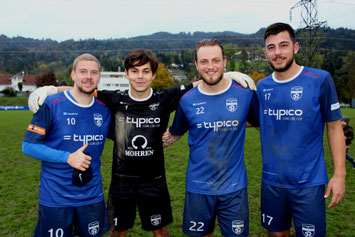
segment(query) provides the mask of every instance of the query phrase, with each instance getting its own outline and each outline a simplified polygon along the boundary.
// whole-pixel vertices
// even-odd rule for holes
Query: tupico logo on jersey
[[[292,87],[291,90],[290,95],[292,99],[292,100],[297,101],[301,99],[303,94],[303,87],[299,86],[294,86],[296,87]]]
[[[239,235],[243,232],[244,228],[244,221],[242,220],[236,220],[232,222],[232,228],[233,232],[237,235]]]
[[[151,223],[152,225],[157,226],[161,223],[161,215],[159,214],[155,214],[157,215],[153,215],[150,217]]]
[[[315,226],[311,224],[302,224],[302,232],[305,237],[313,237],[315,233],[316,229],[315,231]]]
[[[160,127],[160,118],[158,117],[131,117],[127,116],[126,119],[126,123],[135,125],[137,128],[141,128],[141,127],[145,128],[154,127]],[[119,121],[124,121],[124,118],[119,118]]]
[[[150,110],[153,111],[154,111],[159,107],[160,103],[158,103],[160,102],[149,105]]]
[[[96,113],[92,116],[94,116],[94,120],[95,124],[99,127],[101,127],[103,123],[103,118],[101,114],[97,113]]]
[[[99,222],[100,221],[95,221],[88,224],[88,230],[89,234],[95,236],[93,235],[97,235],[100,229]]]
[[[237,110],[238,106],[237,99],[233,98],[230,98],[226,100],[226,106],[227,110],[231,112],[235,112]]]
[[[82,142],[83,144],[84,145],[88,143],[90,145],[100,145],[104,139],[104,136],[101,134],[93,134],[95,135],[87,134],[75,134],[71,135],[65,135],[63,136],[63,140],[67,141],[71,141],[72,140],[76,142]]]

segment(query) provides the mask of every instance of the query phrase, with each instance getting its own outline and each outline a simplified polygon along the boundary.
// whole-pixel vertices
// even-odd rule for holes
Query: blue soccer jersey
[[[257,123],[258,115],[257,95],[252,91],[241,87],[233,81],[225,91],[217,94],[206,94],[201,92],[198,87],[194,88],[189,91],[181,98],[170,132],[175,135],[182,135],[189,129],[188,141],[190,148],[190,153],[188,166],[186,176],[186,190],[189,192],[208,195],[217,195],[230,193],[241,189],[247,187],[247,176],[244,161],[245,128],[247,120],[253,124]]]
[[[337,120],[341,118],[340,108],[334,84],[331,75],[325,71],[306,67],[302,67],[297,75],[285,81],[277,81],[272,74],[259,82],[257,86],[257,93],[260,105],[260,130],[262,150],[263,166],[262,181],[270,185],[286,188],[302,188],[326,184],[328,181],[326,168],[324,159],[323,142],[323,135],[325,123]]]
[[[68,91],[49,96],[34,116],[27,130],[24,140],[26,142],[37,144],[43,144],[53,149],[67,151],[72,153],[88,142],[88,146],[85,151],[92,157],[90,166],[92,167],[93,175],[93,179],[85,185],[80,187],[72,184],[72,174],[74,169],[66,163],[57,163],[42,161],[42,167],[39,190],[39,204],[51,207],[60,207],[81,206],[96,203],[104,200],[101,178],[100,165],[101,165],[100,158],[103,150],[106,137],[108,132],[111,115],[109,109],[101,102],[95,98],[90,104],[86,106],[78,104],[70,95]],[[35,153],[32,157],[36,157]]]

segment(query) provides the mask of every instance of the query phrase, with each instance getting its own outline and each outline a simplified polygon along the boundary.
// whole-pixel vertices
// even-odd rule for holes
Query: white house
[[[123,72],[100,72],[101,76],[101,79],[98,85],[98,90],[119,90],[123,91],[129,89],[129,82],[127,78],[125,77],[125,73]]]
[[[25,75],[21,74],[23,75],[0,75],[0,91],[6,88],[7,87],[12,87],[15,91],[19,91],[18,83],[22,83],[22,91],[28,91],[32,92],[33,91],[37,88],[36,83],[36,79],[38,75]]]

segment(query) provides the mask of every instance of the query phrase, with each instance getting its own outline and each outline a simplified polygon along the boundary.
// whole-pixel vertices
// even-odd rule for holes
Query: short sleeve
[[[50,131],[52,122],[52,115],[49,106],[45,102],[34,115],[32,119],[30,124],[28,125],[24,140],[26,142],[34,143],[43,144],[45,143],[45,139],[47,135]]]
[[[181,104],[179,104],[176,110],[174,119],[172,124],[170,128],[169,129],[170,133],[174,135],[181,136],[188,131],[188,122],[184,112],[183,111],[181,107]]]
[[[337,95],[335,86],[332,78],[330,74],[328,73],[324,79],[321,85],[320,92],[320,108],[323,118],[326,122],[329,122],[341,119],[341,115],[340,106]]]

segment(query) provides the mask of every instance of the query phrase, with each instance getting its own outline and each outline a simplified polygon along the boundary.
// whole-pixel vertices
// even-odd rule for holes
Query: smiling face
[[[151,67],[149,62],[145,64],[140,66],[134,66],[125,71],[126,78],[128,79],[131,87],[130,89],[131,91],[131,95],[137,98],[144,98],[150,95],[150,90],[152,82],[155,77],[155,74],[153,74]]]
[[[95,90],[100,80],[100,76],[99,67],[98,63],[94,61],[82,60],[77,63],[76,68],[72,70],[71,75],[72,79],[74,82],[74,89],[77,90],[82,93],[87,94],[92,94]]]
[[[226,59],[223,55],[221,48],[218,46],[204,46],[199,48],[196,54],[197,56],[195,63],[198,72],[204,83],[211,86],[218,84],[222,80],[225,66],[226,66]]]
[[[293,43],[289,34],[287,31],[283,31],[275,35],[271,35],[266,38],[265,43],[265,47],[264,51],[265,55],[268,60],[271,67],[277,72],[284,72],[290,69],[292,65],[296,65],[294,55],[298,53],[299,45],[297,42]]]

